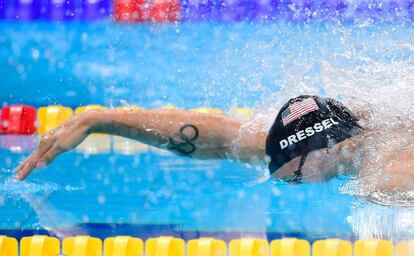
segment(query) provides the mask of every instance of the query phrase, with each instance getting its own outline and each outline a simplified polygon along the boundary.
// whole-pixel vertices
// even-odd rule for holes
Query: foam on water
[[[0,194],[2,195],[2,199],[11,198],[15,201],[22,200],[29,204],[38,218],[38,226],[47,230],[58,237],[63,238],[71,236],[75,234],[83,234],[84,232],[77,226],[80,221],[74,215],[67,211],[62,210],[52,204],[48,200],[55,192],[69,191],[67,192],[79,190],[80,188],[68,185],[64,186],[49,182],[36,183],[27,181],[18,181],[13,177],[14,173],[12,170],[1,169],[2,179],[0,182]],[[7,174],[5,178],[3,174]]]
[[[414,201],[414,190],[409,188],[398,191],[380,190],[374,182],[388,176],[383,174],[385,155],[379,153],[387,148],[395,152],[411,147],[413,143],[412,123],[414,119],[413,99],[414,93],[411,83],[414,77],[413,55],[414,51],[412,29],[398,25],[382,25],[375,28],[366,25],[350,27],[342,26],[286,26],[278,24],[269,26],[240,24],[232,26],[219,25],[213,26],[184,24],[170,42],[174,42],[172,51],[165,53],[166,31],[149,31],[146,27],[129,29],[107,26],[103,31],[115,33],[117,40],[104,36],[81,44],[76,41],[73,45],[52,43],[49,47],[56,52],[58,60],[69,60],[65,76],[80,78],[75,82],[62,84],[73,90],[80,88],[90,88],[89,84],[95,85],[91,98],[81,96],[80,89],[72,98],[64,99],[71,104],[88,103],[101,98],[109,99],[110,106],[118,97],[123,99],[121,105],[141,103],[145,106],[156,106],[152,102],[171,102],[177,105],[200,104],[226,106],[258,106],[255,115],[245,128],[253,132],[259,129],[268,130],[281,106],[290,98],[302,94],[319,94],[339,99],[355,112],[365,112],[368,118],[363,121],[363,126],[379,132],[369,137],[362,150],[355,155],[355,163],[364,159],[370,160],[364,172],[357,172],[340,191],[369,201],[361,201],[356,204],[347,220],[357,236],[364,238],[372,237],[397,238],[413,234],[403,228],[414,226],[414,212],[401,206],[412,206]],[[60,229],[59,223],[65,214],[38,200],[34,196],[65,190],[65,187],[52,183],[19,183],[7,178],[0,186],[0,192],[10,196],[30,194],[29,200],[41,219],[41,224],[49,229]],[[114,49],[122,53],[110,60],[67,58],[73,49],[84,49],[85,53],[94,47],[99,38],[103,42],[101,48],[96,47],[95,56],[107,56],[101,53]],[[57,71],[47,78],[39,77],[45,64],[34,65],[39,69],[28,73],[32,79],[26,83],[27,89],[36,88],[33,84],[42,84],[46,78],[49,85],[57,84],[50,77],[60,77]],[[257,168],[250,168],[255,179],[240,186],[253,186],[266,180],[268,172],[264,164]],[[178,164],[167,163],[163,168],[168,173],[180,169]],[[43,104],[48,101],[48,97],[34,93],[25,93],[32,98],[41,99]],[[102,78],[112,81],[129,81],[115,87],[112,83],[101,82]],[[198,170],[214,168],[206,164],[193,166]],[[35,35],[48,37],[44,26]],[[63,38],[58,32],[54,37],[52,32],[50,42]],[[401,135],[393,132],[398,125],[403,126]],[[12,30],[10,37],[25,37]],[[21,39],[10,42],[19,49]],[[7,84],[13,86],[19,83],[10,79]],[[268,209],[264,205],[264,216],[274,209]],[[25,96],[23,92],[15,94],[15,98]],[[100,30],[99,24],[90,31]],[[78,221],[69,217],[70,224]],[[106,66],[119,68],[101,69]],[[142,54],[130,54],[136,51]],[[86,55],[93,59],[95,55]]]
[[[348,106],[356,111],[364,114],[366,118],[363,122],[364,127],[375,132],[368,136],[361,153],[365,155],[365,170],[361,171],[358,179],[350,183],[346,190],[380,204],[414,206],[414,185],[407,185],[400,181],[407,178],[413,181],[410,173],[414,172],[413,165],[407,162],[412,161],[414,137],[414,102],[414,88],[412,84],[414,77],[413,53],[412,43],[406,42],[391,42],[387,41],[371,47],[369,54],[354,50],[352,56],[346,65],[340,66],[329,63],[322,63],[321,76],[326,88],[327,95],[339,98]],[[401,172],[389,174],[384,170],[392,164],[398,164]],[[405,152],[409,154],[405,158],[397,157]],[[387,185],[396,181],[394,186]],[[397,176],[404,176],[397,178],[393,178],[392,175]],[[383,186],[384,182],[389,184]]]
[[[408,227],[414,226],[414,211],[410,207],[414,206],[414,167],[412,163],[414,151],[414,88],[412,84],[414,80],[414,41],[411,34],[402,35],[406,28],[401,25],[390,25],[384,30],[364,25],[359,27],[336,27],[329,31],[325,31],[325,37],[338,39],[340,43],[334,51],[320,51],[321,55],[312,57],[312,46],[307,48],[298,48],[294,56],[307,56],[301,62],[288,59],[280,66],[283,70],[285,78],[282,82],[280,91],[274,92],[262,99],[249,125],[260,123],[265,124],[260,127],[250,128],[268,130],[280,108],[288,99],[301,94],[321,95],[338,99],[361,117],[361,124],[369,131],[361,148],[354,155],[354,166],[359,166],[351,176],[347,175],[348,182],[340,189],[341,193],[354,195],[361,199],[352,209],[351,214],[347,220],[357,237],[364,238],[378,237],[397,240],[411,238],[414,234],[414,229]],[[388,172],[387,168],[393,165],[398,165],[397,171]]]
[[[0,183],[0,191],[3,196],[21,196],[27,194],[32,194],[43,193],[47,194],[53,193],[57,191],[73,191],[78,190],[81,188],[70,186],[71,185],[63,186],[49,182],[36,183],[27,181],[19,181],[14,178],[15,173],[13,170],[5,169],[1,169],[0,171],[2,179]]]

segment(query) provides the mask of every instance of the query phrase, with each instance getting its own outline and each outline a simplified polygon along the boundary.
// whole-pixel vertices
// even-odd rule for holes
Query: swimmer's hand
[[[19,180],[23,180],[36,168],[40,168],[44,167],[54,160],[60,154],[74,148],[84,140],[88,135],[88,130],[90,126],[89,117],[92,112],[85,112],[85,113],[77,115],[68,120],[58,127],[52,130],[43,136],[41,138],[37,148],[30,154],[28,158],[17,167],[15,171],[17,172],[15,178]]]

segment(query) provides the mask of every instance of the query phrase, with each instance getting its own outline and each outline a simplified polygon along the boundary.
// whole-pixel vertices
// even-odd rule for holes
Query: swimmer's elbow
[[[267,133],[261,131],[257,131],[247,136],[243,136],[247,134],[241,134],[239,140],[234,141],[228,149],[228,154],[227,152],[228,157],[234,160],[251,164],[261,164],[265,162],[265,144]]]
[[[254,165],[263,164],[265,163],[265,150],[260,148],[245,148],[236,152],[232,152],[228,155],[230,159],[237,161]]]

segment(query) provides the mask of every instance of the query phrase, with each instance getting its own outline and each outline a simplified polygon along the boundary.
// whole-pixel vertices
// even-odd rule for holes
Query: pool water
[[[342,25],[323,23],[298,24],[274,23],[187,23],[167,25],[127,25],[104,21],[95,23],[24,23],[0,22],[0,102],[4,105],[21,103],[37,107],[55,104],[73,107],[90,104],[99,104],[112,107],[132,104],[150,108],[172,105],[186,109],[200,106],[217,107],[226,111],[234,107],[249,107],[257,109],[256,118],[270,124],[281,104],[290,96],[309,93],[342,96],[344,87],[334,87],[347,79],[348,91],[365,90],[360,81],[369,81],[366,89],[379,81],[392,85],[392,78],[411,70],[413,53],[414,28],[410,24]],[[345,177],[339,177],[322,184],[284,185],[267,178],[265,166],[254,167],[225,160],[202,161],[170,155],[163,155],[153,150],[133,155],[126,155],[115,152],[88,155],[73,151],[62,155],[46,169],[34,172],[27,181],[20,183],[12,180],[12,170],[29,152],[13,152],[3,146],[0,153],[0,231],[14,237],[43,232],[64,237],[73,234],[85,233],[99,237],[120,234],[128,234],[145,238],[152,235],[174,234],[188,239],[211,233],[216,237],[231,238],[254,235],[271,239],[283,236],[292,236],[310,239],[334,237],[352,239],[376,236],[391,239],[400,239],[412,235],[413,211],[409,208],[372,204],[357,197],[349,187],[351,180]],[[1,136],[0,141],[6,141],[8,136]]]

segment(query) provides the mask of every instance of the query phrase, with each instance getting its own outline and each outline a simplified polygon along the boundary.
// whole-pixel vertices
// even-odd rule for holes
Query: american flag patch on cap
[[[298,119],[306,114],[320,109],[313,98],[309,98],[302,101],[295,102],[289,106],[286,110],[285,110],[281,113],[283,125],[285,126],[291,122]]]

